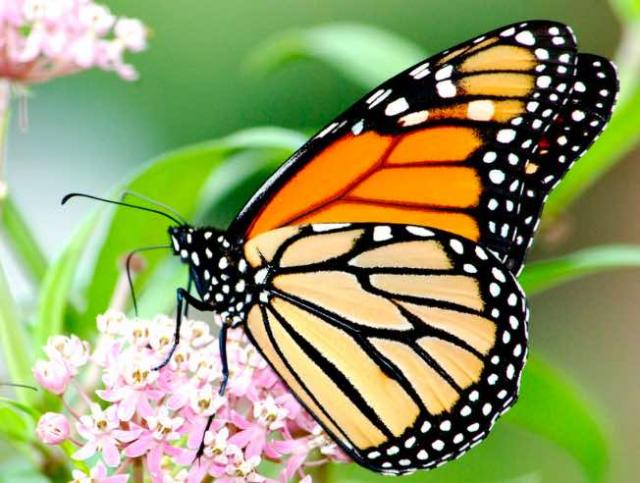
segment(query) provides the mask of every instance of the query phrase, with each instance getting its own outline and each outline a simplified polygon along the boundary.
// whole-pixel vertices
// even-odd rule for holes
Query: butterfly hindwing
[[[302,403],[346,451],[359,463],[380,472],[405,473],[414,469],[434,467],[460,455],[486,436],[496,419],[514,403],[526,355],[528,309],[519,284],[497,258],[482,247],[459,236],[422,227],[392,224],[316,224],[272,230],[255,237],[245,244],[244,255],[255,275],[257,300],[248,310],[246,329],[253,342]]]
[[[524,170],[541,137],[568,99],[575,74],[575,40],[568,27],[553,22],[533,21],[502,28],[460,45],[416,65],[379,86],[318,133],[283,165],[247,205],[232,225],[231,231],[240,237],[251,238],[260,233],[282,226],[307,223],[352,222],[403,223],[440,228],[482,244],[504,259],[514,243],[525,174]]]
[[[608,60],[592,54],[578,54],[576,75],[568,103],[564,106],[550,127],[538,142],[535,154],[530,158],[525,167],[524,193],[516,229],[516,243],[512,245],[506,263],[512,272],[517,274],[521,271],[527,250],[531,244],[544,202],[548,194],[598,137],[610,119],[616,100],[618,89],[618,80],[615,66]]]

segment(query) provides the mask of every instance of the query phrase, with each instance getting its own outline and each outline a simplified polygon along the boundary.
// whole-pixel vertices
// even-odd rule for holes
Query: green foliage
[[[580,392],[568,379],[538,357],[531,357],[523,374],[520,399],[516,405],[505,417],[505,422],[516,425],[553,442],[566,451],[580,464],[587,479],[593,482],[603,481],[608,469],[610,443],[606,435],[602,415]]]
[[[9,239],[14,250],[20,257],[27,272],[35,284],[39,285],[45,275],[47,268],[47,261],[44,255],[41,251],[29,227],[24,223],[22,218],[13,199],[8,196],[2,203],[2,209],[0,213],[4,230],[10,235]]]
[[[386,31],[365,25],[336,23],[304,30],[290,30],[274,38],[255,50],[248,64],[253,70],[263,74],[280,68],[295,61],[309,59],[325,63],[355,83],[366,88],[372,88],[389,77],[405,69],[426,56],[422,48],[404,38]]]
[[[57,259],[47,270],[40,293],[37,314],[33,327],[33,338],[37,348],[44,345],[50,336],[65,332],[65,318],[69,313],[71,305],[71,296],[74,279],[79,269],[79,265],[90,237],[98,220],[98,211],[91,215],[72,237],[69,243]]]
[[[621,20],[630,21],[636,21],[640,19],[640,0],[612,0],[611,3],[614,8],[617,12]]]
[[[544,291],[577,278],[607,270],[622,268],[640,267],[640,247],[631,245],[614,245],[608,246],[588,248],[565,256],[547,260],[536,261],[528,264],[519,279],[526,293],[530,295]]]
[[[8,374],[12,382],[27,384],[31,379],[31,369],[33,361],[30,352],[26,348],[30,347],[28,336],[21,320],[19,311],[12,297],[9,284],[1,267],[0,268],[0,345],[4,354]],[[19,400],[25,403],[30,401],[29,395],[24,391],[18,391]]]
[[[30,434],[34,426],[30,426],[26,418],[22,415],[11,408],[6,406],[0,406],[0,434],[9,440],[23,443],[33,439]]]

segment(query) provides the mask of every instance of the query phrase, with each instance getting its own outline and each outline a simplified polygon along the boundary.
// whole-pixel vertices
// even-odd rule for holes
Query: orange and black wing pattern
[[[474,241],[490,249],[504,262],[516,243],[524,187],[526,163],[533,157],[542,136],[567,103],[575,82],[577,53],[573,35],[567,26],[546,21],[533,21],[502,28],[455,47],[413,67],[386,82],[367,95],[323,129],[286,162],[245,207],[230,228],[230,232],[247,239],[277,227],[312,223],[366,222],[411,224],[438,228]]]
[[[358,224],[319,224],[280,228],[253,237],[244,247],[244,255],[255,278],[257,295],[246,308],[248,314],[245,327],[249,337],[296,396],[349,455],[362,465],[382,473],[401,474],[417,469],[432,468],[458,457],[486,437],[497,418],[515,402],[526,356],[528,312],[524,295],[514,277],[493,254],[465,238],[421,226]]]
[[[609,60],[592,54],[578,54],[576,75],[569,100],[556,117],[550,127],[539,140],[534,154],[530,157],[525,166],[523,198],[520,206],[519,219],[516,223],[516,237],[508,252],[505,262],[508,268],[515,274],[519,274],[523,266],[526,252],[533,240],[533,236],[538,224],[543,204],[548,194],[598,137],[610,119],[618,93],[618,81],[616,69]]]

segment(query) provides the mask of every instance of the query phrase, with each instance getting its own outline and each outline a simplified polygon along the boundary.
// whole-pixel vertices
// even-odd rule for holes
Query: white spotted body
[[[198,294],[203,302],[212,306],[216,312],[228,323],[233,326],[241,324],[246,318],[246,309],[253,301],[255,294],[251,289],[254,285],[253,280],[254,276],[236,243],[232,245],[223,233],[211,228],[178,227],[170,229],[170,236],[174,252],[185,263],[189,265],[192,279],[195,283]]]

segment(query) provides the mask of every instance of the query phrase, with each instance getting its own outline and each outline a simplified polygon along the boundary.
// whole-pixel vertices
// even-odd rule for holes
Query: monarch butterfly
[[[183,309],[187,306],[220,314],[225,322],[220,335],[225,381],[228,376],[224,347],[228,328],[240,326],[304,406],[355,462],[376,472],[399,474],[438,466],[460,456],[487,436],[498,417],[515,403],[527,351],[528,308],[526,298],[517,281],[548,193],[604,129],[614,105],[618,87],[614,65],[602,57],[578,53],[571,28],[551,21],[529,21],[495,30],[423,61],[380,85],[315,135],[278,170],[250,200],[225,232],[211,227],[196,228],[159,210],[177,224],[168,230],[174,253],[188,266],[197,294],[179,288],[174,350],[178,343]]]

